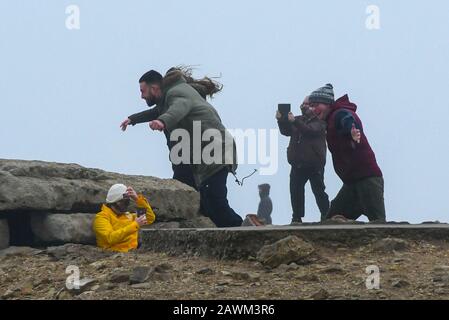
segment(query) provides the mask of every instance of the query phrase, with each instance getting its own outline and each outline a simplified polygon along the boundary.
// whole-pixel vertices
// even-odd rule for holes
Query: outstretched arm
[[[122,131],[126,131],[128,125],[134,125],[151,121],[155,119],[159,116],[159,111],[156,106],[154,108],[138,113],[132,115],[127,118],[122,122],[120,126],[122,130]]]
[[[137,124],[149,122],[155,120],[159,115],[159,111],[156,106],[152,108],[139,113],[134,114],[128,117],[131,121],[130,125],[134,125],[133,126]]]

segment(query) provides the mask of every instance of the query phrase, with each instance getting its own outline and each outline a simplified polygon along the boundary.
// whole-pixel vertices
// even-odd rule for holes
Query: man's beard
[[[148,107],[151,107],[155,105],[155,103],[156,105],[158,101],[157,100],[159,99],[153,98],[146,98],[145,100],[147,104]]]

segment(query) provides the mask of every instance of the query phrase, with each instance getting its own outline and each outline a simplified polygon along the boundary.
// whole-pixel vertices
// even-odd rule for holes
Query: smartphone
[[[291,104],[278,104],[278,110],[281,114],[282,115],[281,119],[283,120],[287,120],[288,118],[288,114],[291,110]]]
[[[147,211],[147,209],[145,208],[137,208],[137,212],[136,212],[138,217],[143,216],[141,215],[146,215]]]

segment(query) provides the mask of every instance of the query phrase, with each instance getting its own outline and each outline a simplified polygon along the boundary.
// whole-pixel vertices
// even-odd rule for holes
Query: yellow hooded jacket
[[[139,225],[135,220],[138,214],[132,213],[128,213],[121,215],[117,215],[112,209],[105,205],[103,205],[101,211],[97,214],[93,224],[93,229],[96,235],[97,246],[104,249],[121,252],[127,252],[138,247],[138,237]],[[152,224],[155,219],[155,215],[151,207],[146,198],[142,195],[138,195],[138,199],[136,203],[138,208],[146,208],[147,213],[146,215],[148,224]]]

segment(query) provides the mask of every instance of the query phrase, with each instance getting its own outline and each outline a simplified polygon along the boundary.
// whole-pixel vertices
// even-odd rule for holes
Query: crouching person
[[[93,226],[94,231],[96,235],[97,246],[103,249],[121,252],[127,252],[138,247],[138,232],[141,226],[153,223],[155,219],[155,215],[149,203],[143,195],[139,195],[134,191],[132,187],[127,187],[122,184],[115,184],[110,189],[107,195],[106,202],[102,207],[101,211],[96,216]],[[131,200],[135,202],[138,208],[147,213],[140,216],[134,213],[129,213],[128,210]]]
[[[343,220],[357,220],[361,215],[365,215],[371,222],[385,223],[386,219],[384,200],[384,181],[382,172],[377,163],[375,155],[369,143],[361,121],[357,114],[357,105],[349,100],[349,95],[345,95],[333,102],[333,88],[332,84],[327,85],[314,91],[309,97],[309,103],[315,114],[327,122],[327,141],[328,147],[331,152],[335,171],[343,182],[343,186],[335,198],[331,202],[329,211],[326,219]]]

